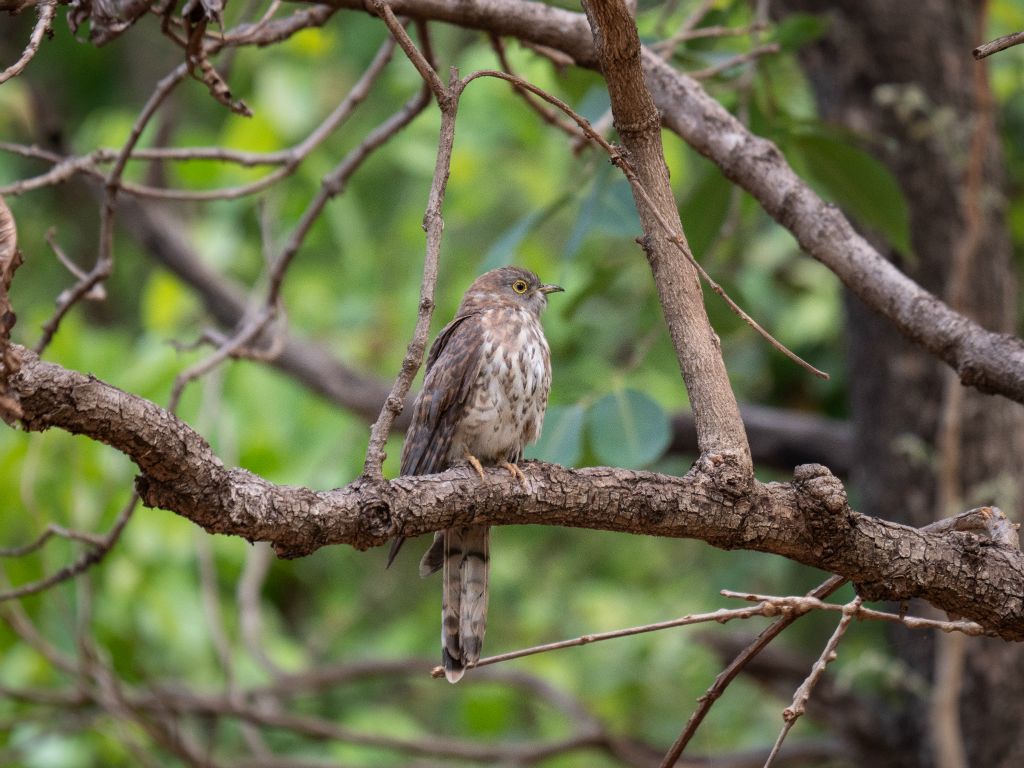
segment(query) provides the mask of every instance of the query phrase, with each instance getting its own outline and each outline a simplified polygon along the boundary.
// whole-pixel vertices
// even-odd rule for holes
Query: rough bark
[[[910,208],[914,258],[902,260],[893,251],[887,255],[924,288],[951,301],[960,311],[995,332],[1014,333],[1016,284],[1005,223],[999,135],[986,111],[984,82],[979,86],[970,50],[982,40],[981,3],[937,0],[911,5],[877,0],[853,0],[831,4],[829,33],[803,56],[823,117],[862,134],[899,180]],[[950,494],[969,504],[997,495],[1021,503],[1019,480],[1024,472],[1024,412],[1019,406],[973,392],[953,393],[962,400],[952,425],[958,459],[951,468],[942,458],[942,432],[950,395],[948,371],[918,347],[909,343],[855,297],[848,302],[852,410],[855,427],[854,483],[866,513],[889,516],[919,526],[946,513]],[[995,768],[1024,763],[1024,735],[1018,726],[1024,711],[1024,649],[974,640],[967,645],[960,717],[967,764]],[[909,700],[896,728],[884,734],[887,750],[900,765],[932,766],[944,758],[930,744],[927,702]],[[926,679],[933,678],[934,637],[909,638],[897,629],[892,636],[893,651]],[[817,3],[785,0],[780,9],[820,12]],[[956,490],[941,492],[943,482]],[[907,393],[915,393],[909,408]]]
[[[669,537],[699,538],[719,548],[770,552],[847,577],[871,600],[918,597],[977,622],[986,630],[1007,640],[1024,640],[1024,554],[1013,548],[995,545],[970,533],[931,533],[857,513],[849,507],[842,483],[821,465],[804,465],[796,469],[793,483],[752,484],[734,459],[706,456],[684,477],[602,467],[576,470],[531,461],[522,466],[531,490],[524,490],[504,472],[493,469],[482,482],[468,466],[432,476],[398,478],[389,482],[356,481],[341,489],[322,491],[275,485],[243,469],[225,467],[198,433],[161,407],[90,377],[41,360],[29,351],[15,347],[24,356],[20,372],[11,379],[25,429],[36,432],[55,427],[106,443],[129,457],[141,470],[136,486],[145,504],[174,511],[212,532],[271,542],[280,556],[298,557],[327,545],[344,544],[363,549],[384,544],[397,534],[413,536],[464,523],[561,525]]]

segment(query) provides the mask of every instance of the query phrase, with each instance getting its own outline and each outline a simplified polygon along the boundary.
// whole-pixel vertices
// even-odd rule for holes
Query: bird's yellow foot
[[[505,461],[500,461],[499,465],[507,470],[524,488],[528,488],[527,479],[519,467],[513,463]]]
[[[481,480],[485,479],[485,474],[480,461],[473,455],[467,452],[465,455],[466,460],[477,473]]]

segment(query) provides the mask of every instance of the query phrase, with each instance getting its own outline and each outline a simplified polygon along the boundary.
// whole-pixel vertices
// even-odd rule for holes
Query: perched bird
[[[551,381],[550,353],[540,320],[550,293],[564,290],[557,285],[543,284],[533,272],[516,267],[501,267],[479,276],[467,290],[453,320],[440,332],[429,351],[423,387],[416,400],[401,457],[401,475],[436,474],[465,460],[484,478],[482,464],[503,466],[521,481],[526,481],[517,465],[526,446],[540,437]],[[443,568],[442,615],[442,657],[446,678],[453,683],[461,679],[465,669],[478,661],[484,636],[488,598],[489,527],[482,525],[463,525],[436,532],[433,542],[419,564],[421,577]],[[392,544],[388,565],[392,562],[404,539],[398,536]]]

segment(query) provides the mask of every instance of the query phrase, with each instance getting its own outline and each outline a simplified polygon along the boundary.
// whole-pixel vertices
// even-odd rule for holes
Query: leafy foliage
[[[545,317],[554,360],[554,389],[543,436],[529,456],[579,466],[598,463],[684,472],[686,460],[665,453],[670,441],[669,415],[687,404],[647,267],[633,238],[640,233],[627,185],[601,156],[571,153],[571,139],[547,127],[506,84],[480,80],[463,97],[450,184],[435,329],[450,317],[465,286],[484,268],[515,261],[566,287]],[[208,693],[229,684],[217,653],[216,626],[223,625],[237,687],[264,685],[273,677],[246,641],[235,589],[257,555],[245,541],[210,538],[171,513],[138,510],[117,547],[88,577],[19,603],[62,653],[75,657],[77,632],[92,632],[98,650],[130,684],[173,681]],[[695,544],[555,529],[511,529],[495,531],[489,645],[494,652],[709,609],[722,586],[773,592],[804,591],[818,576],[776,559],[711,551]],[[314,226],[287,278],[284,301],[292,331],[321,343],[349,365],[385,380],[395,375],[415,321],[423,244],[420,226],[436,148],[438,115],[430,109],[365,165]],[[789,346],[835,374],[832,384],[817,383],[779,358],[712,295],[709,305],[740,399],[843,414],[839,296],[837,283],[701,157],[669,140],[668,160],[691,245],[732,295]],[[418,580],[410,553],[385,572],[382,553],[331,550],[295,562],[273,561],[260,599],[262,648],[274,665],[289,672],[320,664],[436,655],[437,582]],[[275,152],[296,144],[344,96],[386,36],[380,23],[362,14],[349,14],[269,48],[239,51],[229,78],[256,114],[250,121],[231,114],[190,81],[143,142]],[[336,408],[265,365],[234,362],[189,388],[178,412],[207,437],[220,457],[278,482],[330,489],[359,474],[368,431],[364,417]],[[187,348],[210,322],[191,289],[148,257],[144,246],[119,230],[107,301],[76,309],[64,323],[47,356],[164,404],[175,376],[204,354]],[[29,144],[37,139],[33,100],[47,92],[65,152],[121,146],[152,83],[180,61],[180,52],[140,25],[104,50],[76,42],[62,22],[25,77],[0,87],[0,134]],[[579,698],[623,733],[661,745],[674,739],[686,708],[712,680],[719,663],[691,634],[673,630],[514,662]],[[793,128],[775,133],[789,157],[834,200],[908,253],[906,202],[889,175],[856,144],[798,112],[809,100],[804,83],[794,76],[793,52],[821,32],[817,17],[793,17],[773,32],[785,53],[759,70],[743,95],[728,71],[717,88],[726,103],[750,102],[755,121],[782,114]],[[260,195],[185,210],[180,232],[208,267],[240,283],[259,286],[267,252],[278,251],[330,167],[421,86],[418,76],[400,55],[362,108],[287,179]],[[101,445],[62,434],[26,435],[0,430],[3,545],[29,542],[51,522],[83,530],[106,531],[130,494],[133,466]],[[309,711],[356,730],[400,736],[455,734],[492,738],[560,737],[571,731],[564,715],[524,704],[518,691],[486,683],[444,687],[421,676],[359,681],[307,705]],[[96,252],[97,224],[91,187],[79,181],[10,199],[26,260],[15,281],[16,341],[33,343],[59,289],[71,282],[42,239],[49,226],[74,261],[88,265]],[[48,728],[45,708],[3,698],[0,747],[28,768],[131,764],[134,734],[115,739],[101,720],[74,734]],[[723,699],[695,747],[704,751],[760,745],[774,738],[776,723],[763,713],[778,703],[745,684]],[[562,74],[531,52],[509,45],[512,68],[596,119],[608,105],[596,74],[572,70]],[[195,161],[130,165],[127,178],[140,183],[158,173],[169,187],[212,189],[252,182],[268,169]],[[0,685],[60,689],[64,678],[42,655],[0,624]],[[272,748],[353,765],[394,765],[394,752],[370,746],[327,747],[267,731]],[[83,546],[57,539],[32,556],[2,561],[9,584],[23,584],[54,572],[83,552]],[[464,72],[495,65],[486,39],[439,26],[433,44]],[[710,65],[746,47],[742,39],[692,42],[676,55],[692,68]],[[1010,127],[1024,123],[1024,102],[1004,63],[995,78]],[[46,164],[0,152],[0,184],[43,172]],[[719,1],[707,24],[749,24],[748,3]],[[814,617],[795,636],[817,646],[832,628]],[[246,736],[236,727],[217,734],[217,753],[230,754]],[[26,19],[19,19],[0,47],[6,58],[26,37]],[[1007,131],[1013,175],[1024,179],[1024,147]],[[1024,243],[1024,206],[1018,193],[1010,203],[1015,236]],[[402,435],[392,436],[385,473],[396,475]],[[654,36],[660,5],[640,15],[644,36]],[[204,585],[200,560],[208,555],[216,578]],[[582,764],[562,757],[545,765]]]

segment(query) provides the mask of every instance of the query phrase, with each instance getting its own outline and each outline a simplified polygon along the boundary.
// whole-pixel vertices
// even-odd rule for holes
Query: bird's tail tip
[[[461,680],[465,672],[465,667],[461,661],[448,654],[447,649],[442,649],[442,655],[443,667],[445,676],[448,682],[454,684]]]

